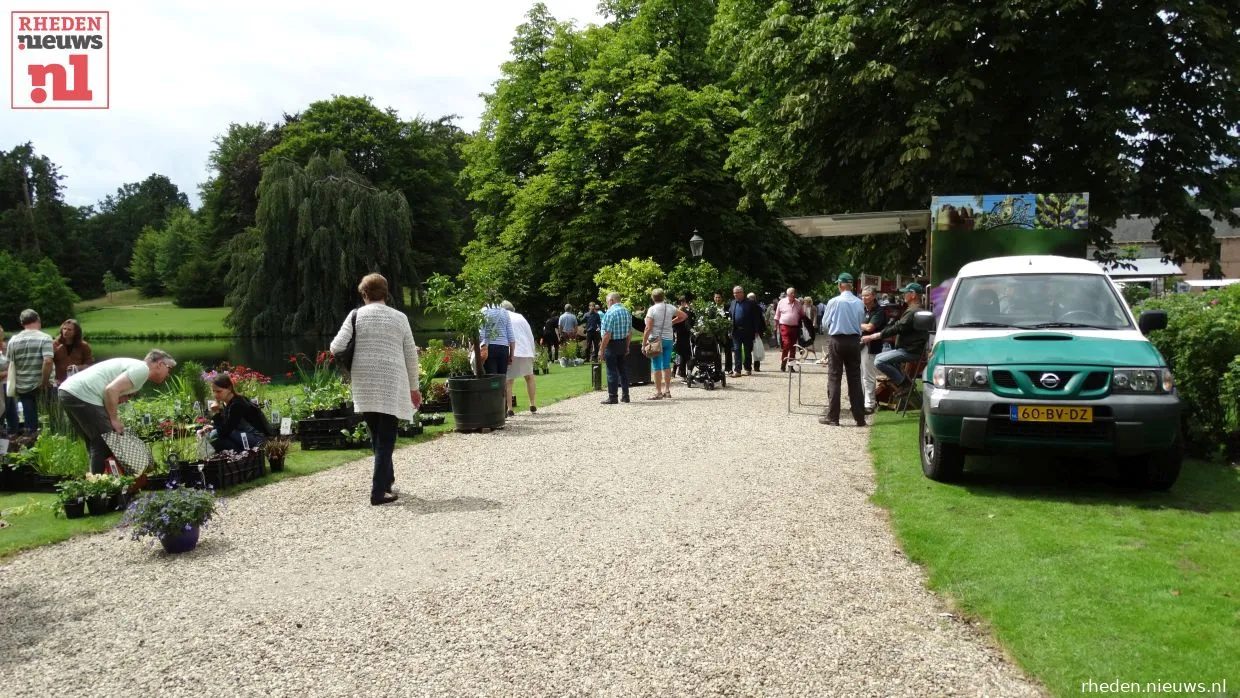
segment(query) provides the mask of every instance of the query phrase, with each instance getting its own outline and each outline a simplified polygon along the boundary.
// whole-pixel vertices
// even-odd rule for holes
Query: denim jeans
[[[265,441],[265,436],[253,431],[235,431],[227,437],[216,439],[212,445],[218,451],[226,450],[239,451],[243,450],[244,446],[242,439],[242,433],[245,433],[248,443],[251,448],[262,445]]]
[[[605,355],[607,370],[608,391],[609,399],[616,399],[619,391],[621,396],[625,398],[629,398],[629,383],[627,367],[627,358],[626,351],[628,347],[621,343],[613,342],[607,345]]]
[[[14,437],[19,434],[19,426],[31,434],[38,430],[37,397],[37,390],[28,393],[20,394],[16,397],[6,397],[5,418],[9,434]],[[22,405],[24,419],[19,425],[18,416],[18,402]]]
[[[367,411],[363,416],[371,435],[372,448],[374,453],[374,467],[372,483],[372,501],[380,499],[385,493],[389,492],[394,482],[393,454],[397,436],[397,419],[395,415]]]
[[[875,368],[882,372],[897,386],[903,384],[905,377],[901,365],[908,362],[916,362],[921,358],[920,354],[916,354],[902,349],[894,349],[880,353],[874,358]]]

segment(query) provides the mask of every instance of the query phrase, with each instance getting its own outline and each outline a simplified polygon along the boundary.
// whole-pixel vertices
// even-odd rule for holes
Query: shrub
[[[1146,287],[1131,283],[1124,286],[1122,290],[1123,296],[1130,307],[1135,307],[1151,297],[1151,291]]]
[[[216,499],[213,491],[179,487],[142,495],[130,505],[118,528],[128,529],[133,541],[147,536],[158,538],[190,530],[193,526],[202,526],[211,519],[216,507]]]
[[[1150,339],[1167,360],[1173,372],[1184,408],[1183,425],[1188,445],[1200,452],[1217,453],[1229,444],[1234,449],[1240,426],[1237,403],[1240,398],[1240,284],[1202,294],[1179,294],[1145,301],[1140,309],[1162,309],[1168,312],[1168,328],[1151,333]]]

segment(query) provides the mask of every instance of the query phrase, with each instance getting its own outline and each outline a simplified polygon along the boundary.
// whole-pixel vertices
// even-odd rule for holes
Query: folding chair
[[[912,399],[916,395],[918,409],[921,405],[922,393],[919,387],[918,381],[925,381],[923,376],[929,356],[924,352],[916,362],[905,362],[904,367],[905,380],[909,381],[910,390],[897,398],[897,411],[903,416],[907,411]]]

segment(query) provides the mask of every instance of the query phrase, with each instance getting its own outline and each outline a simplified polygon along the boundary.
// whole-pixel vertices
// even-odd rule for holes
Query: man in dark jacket
[[[914,314],[920,310],[920,295],[923,289],[921,285],[916,283],[910,283],[900,289],[907,304],[904,314],[894,323],[889,325],[880,331],[863,336],[862,341],[866,344],[895,336],[895,348],[881,353],[875,358],[875,366],[891,380],[896,387],[897,395],[907,394],[912,387],[912,382],[905,379],[901,366],[906,363],[919,361],[924,354],[929,332],[915,330],[913,323]]]
[[[734,298],[731,304],[732,332],[732,351],[735,359],[733,377],[741,377],[742,363],[746,375],[752,375],[753,362],[752,355],[755,337],[761,332],[763,322],[760,309],[755,301],[747,298],[741,285],[733,289]]]
[[[882,347],[881,342],[870,342],[862,353],[862,379],[866,414],[873,414],[877,407],[876,396],[877,370],[875,364],[876,357],[881,353]],[[881,331],[888,325],[885,310],[877,303],[876,290],[873,286],[868,286],[863,289],[861,297],[865,308],[863,320],[861,327],[863,335]]]
[[[593,363],[599,363],[599,348],[601,340],[601,315],[598,310],[598,303],[590,302],[588,312],[584,313],[583,324],[586,336],[586,343],[585,347],[587,360]]]

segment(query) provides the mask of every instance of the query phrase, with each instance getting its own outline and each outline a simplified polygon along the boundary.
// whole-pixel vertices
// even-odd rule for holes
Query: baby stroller
[[[726,388],[726,375],[723,370],[722,359],[718,342],[713,336],[703,333],[694,333],[691,337],[691,357],[685,382],[688,387],[693,387],[696,383],[700,383],[708,390],[713,390],[716,384]]]

